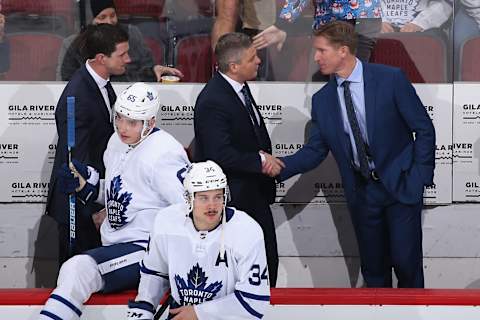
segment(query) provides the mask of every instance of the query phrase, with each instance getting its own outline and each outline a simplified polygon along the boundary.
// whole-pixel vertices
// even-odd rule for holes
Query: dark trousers
[[[59,248],[59,268],[67,260],[74,255],[82,253],[87,250],[89,250],[101,246],[100,234],[96,229],[91,218],[83,219],[80,222],[77,214],[76,235],[75,244],[73,254],[70,254],[69,245],[69,225],[58,224]]]
[[[260,201],[256,200],[248,204],[237,203],[233,200],[229,205],[246,212],[248,214],[260,225],[263,231],[264,235],[266,254],[269,276],[269,281],[270,287],[275,287],[277,280],[279,262],[277,244],[275,227],[270,206],[266,201]],[[232,199],[236,199],[235,198],[232,194]]]
[[[360,254],[362,274],[367,287],[392,287],[392,266],[398,281],[398,287],[411,288],[424,288],[422,240],[421,218],[422,202],[412,205],[401,204],[393,198],[379,181],[370,180],[357,186],[357,197],[354,204],[349,205],[352,220],[356,234]]]

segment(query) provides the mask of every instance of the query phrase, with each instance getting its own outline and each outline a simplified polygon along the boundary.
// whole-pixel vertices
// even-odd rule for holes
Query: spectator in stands
[[[2,79],[5,72],[8,71],[10,63],[10,49],[9,44],[4,32],[5,26],[5,17],[4,15],[0,13],[0,79]],[[1,4],[1,0],[0,2],[0,12],[2,7]]]
[[[349,1],[343,0],[332,0],[328,1],[320,0],[313,0],[314,8],[314,20],[312,28],[315,30],[329,22],[337,20],[342,20],[350,23],[355,26],[355,30],[358,35],[358,45],[356,55],[361,61],[369,61],[373,49],[375,45],[376,39],[381,29],[381,11],[380,0],[353,0]],[[293,22],[298,18],[309,1],[307,0],[285,0],[285,3],[280,13],[280,18]]]
[[[455,4],[456,10],[454,22],[454,28],[451,29],[450,36],[451,40],[453,37],[454,63],[455,66],[460,66],[461,61],[460,56],[462,46],[467,40],[476,36],[480,36],[480,1],[476,0],[458,0]],[[458,72],[455,72],[455,76],[458,78]]]
[[[212,31],[212,48],[215,48],[218,39],[224,34],[236,31],[239,21],[241,22],[241,32],[246,34],[252,38],[254,47],[259,50],[257,53],[262,63],[259,67],[257,78],[259,80],[273,80],[272,74],[267,53],[264,49],[270,46],[276,46],[277,50],[281,50],[288,34],[283,30],[282,26],[286,22],[276,18],[277,13],[275,0],[266,0],[262,1],[248,0],[216,0],[216,7],[217,16]]]
[[[382,12],[382,33],[401,32],[423,32],[428,30],[430,33],[434,33],[438,35],[442,35],[441,26],[445,24],[452,14],[453,8],[449,0],[412,0],[407,2],[402,0],[381,0]]]
[[[177,69],[154,64],[152,54],[145,42],[140,31],[136,26],[130,24],[122,26],[128,31],[131,62],[127,67],[127,71],[122,76],[113,76],[110,81],[125,81],[129,82],[142,81],[152,82],[161,80],[161,76],[165,74],[169,74],[183,77],[182,72]],[[84,41],[82,36],[72,35],[65,39],[60,51],[58,61],[56,78],[59,80],[68,81],[76,70],[85,63],[86,59],[82,49]],[[118,19],[115,6],[113,0],[91,0],[90,2],[93,19],[92,24],[106,23],[114,25],[118,24]]]

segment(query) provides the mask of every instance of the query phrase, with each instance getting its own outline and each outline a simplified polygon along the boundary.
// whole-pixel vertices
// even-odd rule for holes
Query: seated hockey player
[[[155,224],[147,251],[141,263],[141,277],[136,300],[129,302],[127,318],[139,320],[151,319],[162,295],[170,289],[173,300],[170,306],[170,319],[252,319],[261,318],[269,306],[270,296],[267,263],[262,228],[245,212],[226,206],[228,191],[226,176],[218,165],[211,161],[192,164],[187,171],[184,181],[186,203],[173,205],[163,210],[155,220]]]
[[[155,126],[156,115],[159,107],[159,99],[156,90],[143,83],[136,83],[126,89],[117,100],[114,107],[114,123],[116,132],[111,137],[104,155],[106,171],[104,184],[98,181],[98,176],[92,168],[74,160],[69,169],[65,163],[60,175],[66,193],[76,191],[77,196],[84,203],[95,200],[105,202],[105,211],[100,229],[102,246],[72,257],[61,266],[57,282],[57,287],[52,293],[40,314],[40,319],[78,319],[81,315],[82,306],[93,293],[100,291],[106,293],[137,288],[140,276],[139,263],[143,258],[153,224],[160,209],[179,203],[184,203],[182,179],[190,162],[182,145],[169,134]]]

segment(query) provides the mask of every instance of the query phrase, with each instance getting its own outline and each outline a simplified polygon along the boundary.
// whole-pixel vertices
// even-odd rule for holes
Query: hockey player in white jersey
[[[111,137],[104,155],[104,161],[106,169],[105,181],[99,181],[93,169],[76,162],[68,168],[64,166],[63,182],[67,193],[75,190],[82,203],[96,200],[105,202],[105,212],[100,214],[97,223],[102,222],[100,228],[102,246],[71,258],[62,265],[57,282],[57,287],[52,293],[40,314],[40,319],[77,319],[81,317],[83,304],[95,292],[101,291],[106,293],[137,288],[139,279],[139,263],[144,255],[152,227],[159,210],[177,203],[184,203],[183,175],[190,164],[183,146],[168,133],[155,127],[155,119],[159,106],[159,100],[156,90],[143,83],[135,83],[124,91],[114,105],[115,118],[114,123],[116,131]]]
[[[162,210],[162,219],[157,217],[148,248],[141,265],[141,278],[136,299],[130,302],[127,317],[129,319],[144,320],[151,319],[161,297],[170,288],[173,299],[170,308],[169,319],[180,319],[184,320],[197,319],[253,319],[262,318],[269,305],[270,293],[265,249],[262,228],[245,212],[226,206],[228,191],[226,177],[219,166],[211,161],[192,164],[187,171],[184,182],[187,203],[174,205]]]

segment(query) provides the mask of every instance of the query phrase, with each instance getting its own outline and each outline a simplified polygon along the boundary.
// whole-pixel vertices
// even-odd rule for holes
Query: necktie
[[[109,80],[105,86],[110,104],[110,109],[112,109],[114,104],[116,100],[116,95],[114,90],[112,86],[110,81]]]
[[[363,139],[355,112],[354,105],[353,103],[349,86],[350,81],[343,81],[342,85],[344,89],[344,97],[348,120],[351,128],[354,140],[358,158],[359,164],[360,173],[364,178],[368,178],[370,174],[366,149],[366,147]]]
[[[259,124],[255,113],[253,109],[253,104],[250,95],[246,86],[244,85],[241,91],[244,97],[245,102],[245,106],[253,122],[256,127],[259,127]]]

